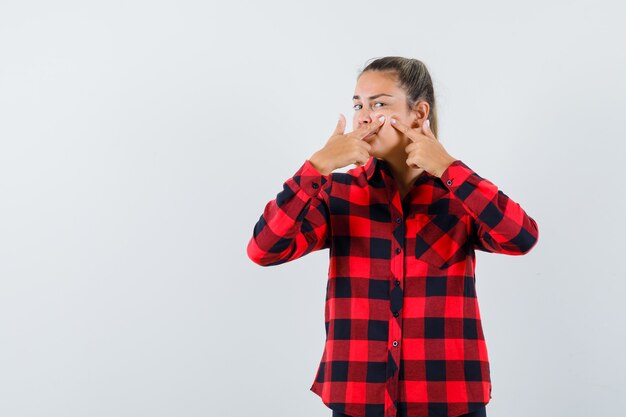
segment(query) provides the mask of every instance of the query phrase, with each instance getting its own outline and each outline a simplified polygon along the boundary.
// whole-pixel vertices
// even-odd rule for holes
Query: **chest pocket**
[[[423,261],[439,269],[445,269],[458,262],[465,261],[469,253],[469,220],[468,215],[459,215],[444,213],[436,214],[417,214],[413,220],[415,221],[415,237],[414,254],[416,259]]]

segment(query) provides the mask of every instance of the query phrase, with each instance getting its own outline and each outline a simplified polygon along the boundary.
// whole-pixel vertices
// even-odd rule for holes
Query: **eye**
[[[381,102],[375,102],[374,106],[375,108],[378,104],[382,105],[377,108],[379,108],[385,105],[385,103]],[[360,106],[358,109],[357,107],[362,105],[358,104],[354,104],[353,107],[354,110],[360,110]]]

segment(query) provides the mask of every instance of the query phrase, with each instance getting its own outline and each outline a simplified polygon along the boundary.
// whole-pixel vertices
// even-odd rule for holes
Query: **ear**
[[[430,110],[429,105],[426,101],[422,100],[415,103],[411,111],[414,122],[412,122],[412,127],[415,128],[421,127],[423,123],[427,118]]]

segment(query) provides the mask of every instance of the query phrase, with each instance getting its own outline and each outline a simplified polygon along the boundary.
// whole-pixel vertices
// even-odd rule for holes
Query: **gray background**
[[[261,268],[246,258],[246,245],[266,203],[282,189],[282,185],[330,136],[340,111],[352,122],[351,100],[357,73],[369,58],[393,54],[422,59],[431,71],[439,106],[440,140],[448,152],[500,187],[539,223],[539,244],[524,257],[477,253],[477,288],[492,370],[493,398],[487,409],[491,417],[614,415],[626,409],[624,220],[624,112],[626,108],[624,7],[617,1],[431,2],[217,2],[163,1],[36,2],[0,1],[0,416],[281,416],[324,417],[331,413],[309,389],[324,347],[323,317],[328,251],[317,252],[282,266]]]

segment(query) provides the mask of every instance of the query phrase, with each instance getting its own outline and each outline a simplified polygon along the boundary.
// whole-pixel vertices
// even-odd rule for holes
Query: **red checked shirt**
[[[460,160],[455,160],[438,178],[425,171],[418,176],[408,194],[402,199],[392,173],[384,160],[371,157],[366,165],[346,172],[321,175],[307,159],[272,202],[268,202],[254,229],[247,247],[248,257],[261,266],[279,265],[320,249],[329,249],[329,266],[325,305],[325,323],[326,339],[322,356],[311,390],[331,409],[356,417],[455,417],[474,411],[485,406],[491,399],[490,369],[475,286],[475,250],[520,256],[531,250],[538,240],[538,225],[522,208],[488,180],[480,176]]]

